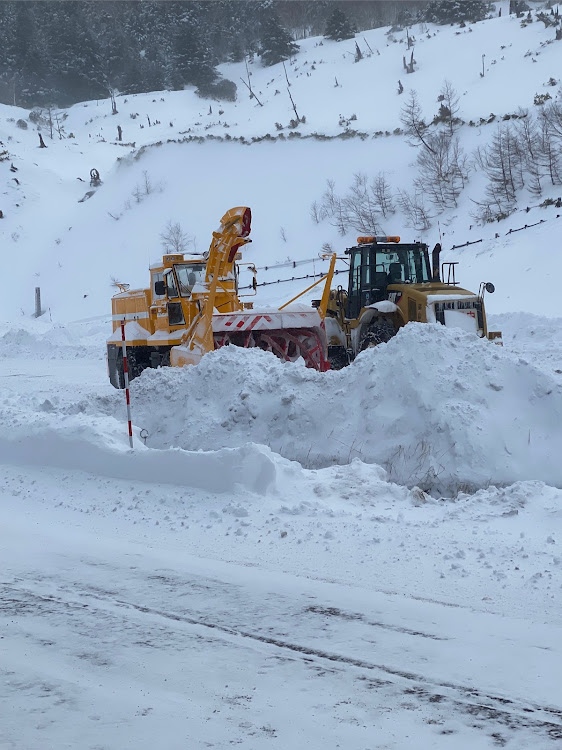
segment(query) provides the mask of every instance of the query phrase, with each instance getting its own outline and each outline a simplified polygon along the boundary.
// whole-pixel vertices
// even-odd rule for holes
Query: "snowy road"
[[[152,549],[78,529],[50,524],[46,529],[39,509],[33,532],[16,505],[3,505],[2,596],[0,702],[11,709],[0,730],[0,747],[16,749],[41,747],[126,748],[230,747],[263,748],[275,739],[277,747],[402,747],[415,739],[420,747],[453,747],[486,747],[548,748],[562,739],[562,709],[555,700],[562,661],[560,629],[507,618],[279,573]]]
[[[562,743],[560,576],[561,491],[535,478],[444,498],[389,482],[379,465],[357,461],[310,471],[248,440],[258,401],[242,416],[218,400],[214,404],[215,451],[171,450],[175,443],[127,451],[123,394],[109,388],[94,326],[91,340],[59,328],[23,342],[18,351],[2,358],[0,418],[0,660],[0,750],[110,750],[263,748],[475,750],[506,746],[512,750],[548,750]],[[531,392],[537,401],[521,419],[536,435],[545,377],[558,400],[555,357],[544,362],[544,374],[516,361],[475,352],[474,371],[494,372],[464,397],[482,394],[492,419],[504,420],[513,364],[526,369],[517,393]],[[245,393],[262,394],[264,419],[281,430],[296,421],[291,406],[283,423],[281,407],[291,388],[320,402],[314,379],[290,369],[274,395],[268,396],[275,367],[249,371],[250,383],[230,381],[233,404],[246,402]],[[166,394],[135,388],[132,416],[153,412],[155,421],[178,433],[185,415],[174,404],[209,398],[204,390],[171,381]],[[531,320],[528,337],[520,339],[517,357],[533,356],[549,336],[548,322]],[[398,397],[385,395],[386,417],[399,421]],[[431,420],[434,398],[425,404],[405,403]],[[430,394],[440,389],[427,367],[424,387]],[[216,367],[227,367],[229,361],[216,357]],[[13,339],[8,332],[6,351],[13,351]],[[555,420],[559,400],[549,402]],[[64,346],[48,339],[64,336]]]

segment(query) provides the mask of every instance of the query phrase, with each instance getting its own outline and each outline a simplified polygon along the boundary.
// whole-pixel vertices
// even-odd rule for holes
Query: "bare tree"
[[[371,186],[374,201],[377,209],[385,219],[390,215],[395,213],[396,209],[393,198],[391,186],[387,180],[384,172],[380,172],[374,179]]]
[[[540,128],[541,148],[548,171],[548,175],[552,184],[557,185],[561,184],[562,180],[562,102],[557,99],[541,109],[539,122]]]
[[[453,137],[461,122],[458,115],[460,109],[459,102],[459,98],[451,83],[447,80],[445,80],[441,89],[438,99],[440,106],[438,115],[436,121],[444,123],[450,137]]]
[[[418,154],[417,160],[419,175],[414,182],[420,192],[425,192],[433,205],[441,211],[447,208],[456,207],[458,199],[468,179],[469,168],[467,158],[463,151],[458,138],[451,138],[448,132],[441,131],[427,136],[430,149],[421,149]]]
[[[541,136],[536,120],[532,116],[527,110],[520,110],[518,119],[515,126],[523,161],[528,178],[527,188],[532,195],[537,196],[541,195],[543,191],[542,182],[548,174],[545,156],[543,152]]]
[[[400,118],[404,131],[411,145],[417,146],[422,145],[428,150],[432,150],[427,141],[428,127],[423,119],[422,111],[416,91],[412,89],[405,104],[401,109]]]
[[[342,200],[335,192],[335,182],[332,180],[327,180],[327,187],[322,197],[321,211],[322,217],[330,219],[330,223],[337,228],[339,233],[343,236],[347,233],[349,221]]]
[[[552,185],[558,185],[562,184],[562,154],[554,141],[547,121],[541,117],[540,124],[540,131],[539,129],[541,150],[548,176]]]
[[[47,124],[49,128],[50,132],[50,139],[53,140],[53,130],[54,126],[53,117],[53,106],[49,103],[46,108],[47,114]]]
[[[319,202],[315,201],[311,204],[310,211],[310,215],[312,219],[315,224],[319,224],[324,218],[326,218],[323,212],[322,206],[317,203]]]
[[[189,245],[193,243],[193,238],[184,233],[179,222],[173,222],[169,220],[164,230],[160,235],[161,242],[163,247],[166,251],[172,251],[176,253],[186,253]]]
[[[117,92],[115,87],[107,83],[107,89],[110,96],[112,115],[116,115],[118,112],[116,102],[116,94]]]
[[[346,194],[342,196],[336,194],[333,181],[328,181],[327,189],[323,195],[321,205],[314,204],[312,216],[321,219],[328,218],[331,224],[337,228],[341,235],[346,234],[349,228],[366,233],[381,233],[380,219],[382,214],[380,203],[380,197],[383,201],[385,209],[389,214],[392,206],[392,198],[388,184],[384,182],[382,195],[378,197],[375,188],[375,182],[369,184],[367,175],[358,172],[354,177],[353,181]]]
[[[401,210],[406,218],[407,225],[417,231],[426,231],[430,229],[432,216],[430,215],[424,199],[424,193],[418,191],[411,193],[405,190],[398,190],[398,202]]]
[[[59,140],[65,139],[65,129],[63,123],[66,118],[66,114],[60,113],[55,113],[56,129],[59,136]]]
[[[523,187],[524,159],[520,144],[516,134],[509,125],[500,124],[488,146],[477,150],[476,161],[478,165],[485,173],[488,179],[486,190],[486,205],[491,206],[497,215],[501,217],[509,215],[514,209],[517,201],[517,191]]]

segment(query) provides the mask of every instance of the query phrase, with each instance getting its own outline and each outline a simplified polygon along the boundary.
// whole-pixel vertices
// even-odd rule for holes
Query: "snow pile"
[[[29,412],[5,403],[0,404],[0,418],[5,429],[0,439],[0,463],[24,466],[46,466],[85,472],[97,476],[146,482],[153,482],[195,488],[214,493],[232,492],[240,489],[262,494],[275,489],[279,472],[290,471],[290,462],[272,454],[267,448],[250,444],[238,448],[198,453],[191,453],[181,450],[158,451],[144,447],[137,430],[134,438],[136,451],[129,451],[123,423],[112,417],[96,417],[80,414],[63,417],[51,411],[50,402],[45,402],[44,411],[34,414],[31,421]]]
[[[526,360],[553,374],[559,380],[562,370],[562,318],[551,318],[525,313],[512,313],[492,316],[489,322],[490,330],[501,330],[506,348]]]
[[[99,359],[104,357],[105,343],[111,324],[109,318],[105,318],[78,322],[67,325],[53,324],[44,316],[38,319],[30,319],[22,317],[21,321],[15,324],[0,324],[0,357],[47,359],[77,359],[85,357]]]
[[[198,367],[147,371],[131,385],[135,420],[149,431],[151,447],[179,447],[190,450],[212,450],[224,446],[235,447],[250,441],[267,445],[274,451],[309,468],[348,463],[354,458],[384,466],[391,481],[441,493],[532,479],[562,486],[562,469],[557,458],[562,447],[562,438],[556,438],[562,413],[562,389],[553,378],[502,348],[454,329],[423,324],[407,326],[387,344],[365,352],[348,369],[324,374],[282,362],[263,352],[227,348],[206,356]]]

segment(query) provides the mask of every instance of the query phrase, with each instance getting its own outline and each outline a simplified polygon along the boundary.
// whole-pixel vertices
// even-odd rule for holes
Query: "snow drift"
[[[51,412],[35,414],[31,420],[29,411],[9,407],[0,404],[0,418],[5,429],[0,438],[0,464],[11,464],[21,466],[45,466],[85,472],[97,476],[194,488],[213,493],[233,492],[238,489],[260,494],[275,490],[279,472],[286,470],[291,473],[289,462],[273,454],[265,447],[250,444],[234,448],[198,453],[181,450],[152,450],[145,447],[136,433],[135,440],[135,451],[129,451],[122,423],[114,418],[79,414],[66,416]]]
[[[557,458],[562,447],[557,426],[562,416],[562,390],[557,381],[528,362],[489,342],[479,340],[461,331],[427,324],[412,324],[401,330],[389,343],[362,353],[349,369],[323,374],[306,369],[303,365],[283,363],[261,351],[226,348],[206,356],[198,367],[146,371],[132,386],[135,420],[150,432],[149,445],[160,448],[179,447],[194,451],[239,446],[249,441],[269,446],[272,450],[309,468],[348,463],[355,458],[384,466],[391,481],[440,493],[534,479],[562,486],[562,468]]]

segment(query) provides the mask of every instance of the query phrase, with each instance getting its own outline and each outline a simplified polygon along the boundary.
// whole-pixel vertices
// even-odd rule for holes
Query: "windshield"
[[[175,264],[176,275],[178,280],[180,295],[183,297],[187,297],[191,296],[192,290],[194,285],[205,281],[205,264]]]
[[[376,255],[375,271],[387,273],[387,284],[398,283],[427,283],[431,279],[428,256],[425,247],[416,246],[408,247],[397,246],[396,248],[375,249]]]

